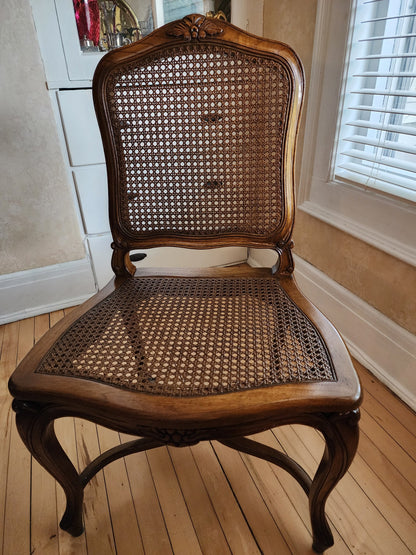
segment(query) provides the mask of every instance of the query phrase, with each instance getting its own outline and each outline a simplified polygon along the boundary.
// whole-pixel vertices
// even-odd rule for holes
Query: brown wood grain
[[[302,529],[298,540],[304,547],[310,529],[312,546],[318,553],[333,545],[333,535],[325,513],[326,501],[351,464],[357,449],[359,410],[362,399],[360,383],[344,343],[331,323],[299,292],[293,279],[292,232],[294,221],[294,158],[304,86],[303,68],[295,52],[285,44],[253,36],[225,22],[194,15],[158,29],[140,41],[106,54],[99,63],[93,81],[93,96],[107,163],[114,278],[103,290],[74,310],[59,310],[46,317],[21,321],[17,346],[10,346],[9,370],[20,362],[9,382],[18,431],[28,450],[23,447],[13,426],[5,441],[13,471],[7,473],[4,545],[7,551],[28,552],[30,522],[36,529],[30,547],[43,551],[94,552],[143,553],[154,549],[158,540],[144,526],[160,526],[162,551],[177,553],[242,552],[291,553],[299,545],[294,537],[293,517]],[[294,331],[289,377],[283,379],[278,353],[274,363],[261,363],[258,371],[280,371],[281,381],[244,386],[241,381],[231,392],[204,390],[203,394],[138,391],[121,383],[108,383],[97,373],[77,375],[74,368],[96,342],[105,353],[115,313],[124,313],[119,302],[113,313],[103,308],[136,283],[141,287],[155,279],[178,283],[188,304],[194,299],[183,286],[188,279],[225,284],[228,278],[262,282],[281,292],[293,316],[278,339],[264,340],[259,323],[248,327],[240,312],[236,335],[241,340],[244,333],[261,337],[263,347],[274,353],[283,350],[283,337]],[[245,170],[232,185],[214,176],[207,176],[192,199],[176,194],[177,215],[184,213],[191,225],[161,224],[156,214],[167,202],[169,190],[180,184],[149,181],[143,144],[154,153],[158,134],[156,107],[138,139],[129,138],[135,125],[126,116],[142,94],[164,94],[163,104],[179,106],[184,102],[190,77],[201,86],[207,79],[204,68],[194,74],[194,60],[222,58],[217,86],[232,83],[216,106],[222,113],[198,113],[198,98],[187,100],[193,115],[186,125],[198,153],[173,156],[167,174],[180,163],[184,169],[203,162],[208,172],[207,145],[197,141],[196,126],[220,125],[236,103],[241,111],[231,116],[233,129],[239,129],[223,158],[228,165],[237,162]],[[202,249],[241,245],[274,249],[280,258],[271,271],[243,266],[202,270],[137,270],[130,260],[131,249],[174,246]],[[270,462],[288,471],[304,490],[310,521],[296,517],[286,489],[284,497],[290,508],[287,519],[279,520],[275,495],[285,488],[276,485],[270,498],[265,481],[260,486],[258,470]],[[390,460],[409,476],[415,464],[399,444],[408,441],[411,433],[403,427],[396,442],[389,436],[386,412],[373,404],[378,423],[365,416],[367,432],[390,448]],[[138,313],[128,314],[117,329],[134,353],[134,371],[146,363]],[[398,553],[406,544],[391,527],[384,529],[375,516],[378,510],[373,504],[365,511],[380,554],[388,544]],[[338,510],[346,523],[365,535],[365,528],[353,512],[354,499],[347,499],[347,490],[364,503],[366,496],[349,474],[338,488],[345,492],[344,506]],[[143,498],[138,495],[139,483],[131,477],[133,459],[145,467],[153,515],[142,519]],[[284,426],[282,445],[286,453],[278,453],[276,440],[265,446],[243,437]],[[295,446],[303,442],[315,464],[304,464],[310,477],[292,460],[290,438]],[[187,59],[182,72],[167,74],[167,82],[160,84],[167,60]],[[272,100],[282,106],[271,122],[259,112],[253,125],[253,108],[266,113]],[[57,344],[65,351],[55,357],[52,370],[45,372],[42,364]],[[177,328],[193,325],[172,310],[169,315]],[[12,535],[11,515],[23,522],[24,533]],[[259,175],[268,167],[262,182],[255,176],[256,190],[246,176],[254,167]],[[120,433],[144,438],[120,447]],[[262,326],[277,329],[281,316],[269,316]],[[146,89],[139,71],[152,72],[155,80]],[[55,510],[63,514],[56,540],[56,522],[48,523]],[[320,377],[318,360],[326,359],[330,376]],[[170,133],[182,124],[183,114],[178,107]],[[136,291],[128,297],[128,307],[144,301]],[[214,462],[213,476],[202,462],[201,452]],[[241,208],[236,221],[226,209],[234,202]],[[307,427],[302,441],[289,425]],[[30,514],[26,500],[30,495],[39,497]],[[242,91],[249,91],[250,105],[241,107]],[[87,331],[81,325],[93,314],[99,314]],[[11,498],[20,486],[22,494],[11,511]],[[127,95],[126,84],[135,76],[134,94]],[[215,488],[216,479],[224,484],[224,500]],[[145,180],[152,182],[150,198],[143,193]],[[216,320],[209,331],[219,345]],[[197,443],[212,440],[221,442],[201,449]],[[35,460],[31,477],[36,479],[30,492],[31,453]],[[54,503],[52,476],[59,482]],[[97,485],[106,489],[106,500],[102,492],[92,496]],[[275,297],[262,303],[270,307],[279,304]],[[335,490],[330,506],[341,504]],[[231,220],[225,225],[219,224],[223,212]],[[143,108],[135,106],[134,117],[142,117]],[[402,536],[409,541],[403,515]],[[84,330],[73,339],[68,339],[74,329]],[[273,223],[262,227],[267,212]],[[274,471],[267,471],[267,481],[272,484]],[[386,487],[377,504],[390,495]],[[306,351],[316,351],[316,358],[308,359]],[[107,360],[119,360],[120,344],[118,351]],[[52,475],[46,479],[37,463]],[[245,152],[236,152],[240,138]],[[293,458],[302,459],[300,445]],[[101,537],[98,529],[102,524],[107,530]],[[260,88],[259,75],[268,77]],[[307,337],[317,338],[312,349]],[[362,467],[362,475],[368,479],[367,467]],[[165,186],[165,195],[154,197]],[[324,447],[315,429],[324,436]],[[118,108],[128,104],[130,108],[123,112]],[[122,458],[134,454],[127,464]],[[333,515],[338,541],[340,533]],[[204,228],[205,220],[216,222]],[[250,351],[245,360],[255,360]],[[206,94],[214,103],[213,91]],[[238,375],[240,367],[229,370]]]

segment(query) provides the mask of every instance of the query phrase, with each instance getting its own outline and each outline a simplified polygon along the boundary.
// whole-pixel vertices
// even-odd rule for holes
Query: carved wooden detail
[[[134,275],[136,269],[135,265],[131,262],[129,254],[129,250],[125,246],[118,242],[113,241],[111,245],[112,250],[113,248],[113,253],[111,262],[112,268],[116,276],[124,276],[126,277]]]
[[[292,254],[291,250],[293,249],[294,244],[292,240],[286,242],[281,242],[276,245],[275,250],[278,254],[279,258],[276,264],[272,269],[272,272],[284,276],[289,276],[293,273],[294,269],[294,263]]]
[[[153,428],[148,430],[150,436],[165,444],[174,446],[178,447],[194,445],[200,441],[200,438],[204,436],[204,430],[189,430],[167,429]]]
[[[203,39],[221,34],[223,30],[214,19],[205,17],[197,14],[192,14],[184,18],[167,31],[167,35],[185,39],[189,41],[194,40]]]

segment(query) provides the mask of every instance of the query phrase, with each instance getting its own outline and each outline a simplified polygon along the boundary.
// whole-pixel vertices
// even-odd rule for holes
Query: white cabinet
[[[73,9],[73,0],[30,0],[46,75],[47,84],[52,96],[56,95],[59,111],[60,136],[64,137],[64,148],[68,162],[68,174],[72,176],[87,244],[90,251],[92,266],[99,289],[112,277],[111,264],[111,236],[109,227],[106,170],[100,135],[93,106],[91,84],[94,70],[104,52],[85,52],[81,50]],[[186,249],[160,248],[146,250],[147,258],[136,264],[144,266],[174,266],[203,267],[224,265],[242,261],[247,258],[247,249],[241,247],[196,251]],[[233,1],[232,6],[233,20],[254,33],[261,34],[258,15],[262,13],[263,0],[250,1]],[[152,0],[154,22],[163,19],[163,0]],[[139,5],[142,0],[133,0]]]
[[[111,264],[112,249],[110,245],[112,240],[110,233],[99,235],[92,235],[88,236],[88,243],[94,272],[96,277],[98,288],[100,289],[106,285],[113,275]]]
[[[88,235],[92,235],[110,232],[108,213],[107,176],[105,164],[73,168],[73,175],[75,183],[85,231]]]
[[[62,39],[62,46],[66,62],[69,81],[91,81],[96,66],[104,53],[100,52],[85,52],[81,51],[74,12],[73,2],[65,0],[55,0],[55,9]]]
[[[103,164],[105,161],[100,134],[95,114],[92,97],[92,93],[91,89],[67,90],[58,92],[58,99],[66,142],[71,166],[83,166],[93,164]]]

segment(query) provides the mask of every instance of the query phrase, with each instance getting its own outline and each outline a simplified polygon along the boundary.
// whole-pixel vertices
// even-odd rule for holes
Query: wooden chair
[[[214,439],[230,447],[270,461],[287,470],[300,484],[309,498],[314,550],[320,553],[334,543],[324,510],[328,495],[347,470],[356,452],[361,390],[347,350],[332,324],[298,291],[292,275],[291,236],[294,218],[293,161],[303,90],[303,70],[295,53],[286,45],[247,34],[222,21],[192,15],[162,27],[140,41],[106,54],[98,65],[93,82],[94,101],[102,135],[108,171],[114,278],[105,288],[54,326],[35,346],[15,371],[9,382],[19,432],[29,451],[63,487],[68,502],[60,526],[74,536],[83,533],[82,506],[84,487],[103,466],[125,455],[164,445],[186,446]],[[272,270],[247,266],[197,270],[136,269],[129,259],[130,250],[162,246],[202,248],[233,246],[274,249],[279,258]],[[69,416],[79,417],[140,438],[102,454],[78,474],[54,434],[54,419]],[[303,424],[320,430],[325,438],[326,450],[313,480],[292,458],[245,436],[285,424]]]

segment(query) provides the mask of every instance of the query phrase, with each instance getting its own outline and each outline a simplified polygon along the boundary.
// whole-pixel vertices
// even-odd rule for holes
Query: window
[[[318,7],[309,93],[298,199],[298,208],[411,264],[416,265],[416,156],[416,93],[415,88],[416,0],[318,0]]]
[[[334,155],[334,166],[333,171],[335,179],[345,180],[410,200],[416,201],[416,4],[416,0],[358,0],[353,15],[351,45],[345,80],[345,89],[340,110],[341,120],[337,145]]]
[[[160,26],[171,21],[182,18],[192,13],[205,14],[209,12],[214,12],[222,11],[230,22],[231,20],[231,0],[153,0],[156,14],[157,25]]]

